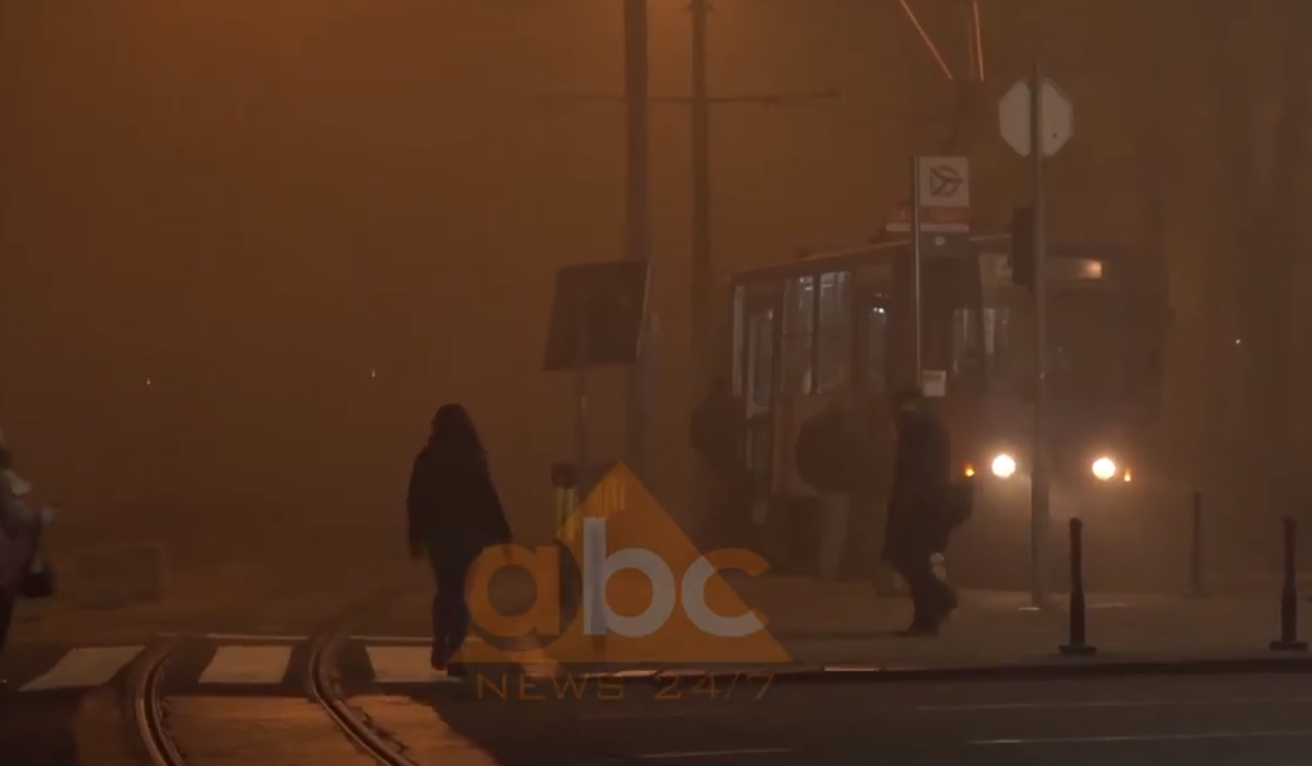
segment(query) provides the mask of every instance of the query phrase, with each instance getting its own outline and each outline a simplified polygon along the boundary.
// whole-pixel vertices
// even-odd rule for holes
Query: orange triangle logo
[[[720,573],[736,569],[754,577],[770,569],[762,556],[743,549],[724,549],[702,554],[628,468],[617,463],[556,533],[560,546],[529,550],[515,545],[486,550],[471,570],[468,593],[472,617],[481,632],[503,641],[467,642],[459,655],[464,662],[535,662],[542,654],[524,649],[523,639],[531,637],[553,661],[571,664],[772,664],[789,662],[787,651],[767,632],[765,617],[747,606]],[[523,567],[532,575],[536,588],[534,603],[525,613],[502,615],[489,599],[492,576],[505,566]],[[578,606],[568,615],[561,608],[561,593],[572,594]],[[578,567],[562,567],[562,548]]]

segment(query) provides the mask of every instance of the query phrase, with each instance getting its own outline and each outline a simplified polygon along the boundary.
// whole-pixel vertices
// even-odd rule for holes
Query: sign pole
[[[1046,258],[1044,130],[1043,109],[1043,80],[1040,61],[1036,58],[1033,63],[1030,91],[1030,154],[1033,178],[1033,260],[1036,327],[1035,338],[1035,390],[1033,436],[1033,465],[1031,495],[1031,544],[1032,598],[1034,607],[1044,608],[1048,606],[1048,562],[1049,480],[1047,425],[1047,384],[1048,348]]]
[[[582,502],[590,491],[593,480],[590,449],[588,366],[589,358],[589,325],[586,310],[581,310],[577,322],[575,383],[576,411],[576,451],[577,459],[576,490],[578,501]]]
[[[912,186],[911,201],[911,223],[910,228],[913,263],[914,333],[915,350],[914,355],[915,384],[920,387],[923,383],[923,354],[922,334],[923,330],[922,309],[922,254],[921,250],[922,236],[921,230],[922,226],[921,215],[922,186],[921,173],[922,157],[914,156],[911,163]]]

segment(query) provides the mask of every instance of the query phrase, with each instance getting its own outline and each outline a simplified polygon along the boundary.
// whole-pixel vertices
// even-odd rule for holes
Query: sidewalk
[[[1279,637],[1278,590],[1265,597],[1221,597],[1194,601],[1180,597],[1098,593],[1087,595],[1087,642],[1098,650],[1095,658],[1062,658],[1059,647],[1069,641],[1065,594],[1055,594],[1049,611],[1032,609],[1028,593],[961,591],[961,604],[938,637],[909,639],[894,635],[910,621],[911,604],[907,597],[880,596],[868,582],[822,584],[808,577],[729,577],[729,581],[742,600],[765,618],[770,635],[783,646],[797,669],[849,666],[890,670],[923,670],[1082,662],[1146,662],[1224,659],[1293,658],[1312,656],[1270,651],[1269,642]],[[430,585],[416,582],[420,586],[357,630],[375,635],[427,637]],[[506,614],[527,608],[533,597],[522,582],[500,581],[491,600]],[[1312,603],[1300,602],[1299,637],[1312,638]],[[671,646],[670,655],[687,657],[690,652]],[[649,666],[672,665],[653,656]],[[611,668],[619,669],[619,662],[597,664]]]
[[[893,634],[910,621],[910,603],[908,598],[881,596],[867,583],[822,584],[803,578],[733,579],[732,585],[745,601],[768,619],[767,628],[797,663],[884,665],[891,666],[958,666],[1039,661],[1060,655],[1059,647],[1068,642],[1067,595],[1055,594],[1049,611],[1034,610],[1028,593],[961,591],[961,604],[937,638],[905,639]],[[1250,656],[1270,653],[1269,643],[1279,635],[1278,592],[1267,598],[1224,598],[1193,600],[1171,596],[1090,594],[1086,597],[1087,642],[1097,648],[1100,657],[1177,659]],[[1312,634],[1312,604],[1303,603],[1299,619],[1300,637]]]
[[[15,643],[69,642],[76,641],[94,644],[137,644],[159,633],[203,630],[276,634],[303,632],[308,626],[351,605],[364,594],[413,576],[417,587],[432,582],[426,568],[389,549],[363,543],[352,545],[330,540],[326,544],[308,536],[304,539],[286,538],[285,552],[271,554],[262,549],[234,553],[225,560],[174,560],[168,568],[163,597],[99,606],[78,598],[88,585],[77,569],[63,563],[75,559],[65,547],[56,563],[57,590],[55,598],[36,601],[20,600],[11,639]],[[111,573],[97,572],[97,576],[113,578]]]

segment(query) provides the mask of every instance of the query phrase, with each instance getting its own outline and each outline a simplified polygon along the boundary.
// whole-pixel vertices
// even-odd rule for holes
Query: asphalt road
[[[1157,766],[1166,763],[1249,766],[1306,764],[1312,740],[1312,677],[1245,676],[1194,678],[1113,678],[1077,681],[975,682],[947,685],[848,683],[763,687],[762,682],[743,683],[729,699],[711,700],[688,684],[657,699],[650,690],[628,689],[622,699],[602,699],[618,693],[591,688],[580,699],[560,702],[551,686],[508,692],[511,702],[492,692],[440,688],[415,697],[413,703],[383,698],[356,700],[380,726],[398,736],[423,763],[477,763],[479,749],[504,766],[543,766],[547,764],[612,764],[618,761],[772,765],[867,764],[878,762],[940,766],[978,765]],[[469,743],[460,757],[452,750],[453,733]]]

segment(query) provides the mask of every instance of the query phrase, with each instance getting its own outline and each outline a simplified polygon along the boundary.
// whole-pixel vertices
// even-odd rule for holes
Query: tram
[[[892,435],[889,397],[899,387],[916,381],[915,267],[909,241],[893,240],[838,251],[800,253],[787,262],[737,272],[729,280],[731,315],[727,376],[753,427],[743,447],[761,499],[776,509],[813,495],[795,472],[794,446],[799,427],[844,386],[854,387],[856,416],[872,438],[870,494],[885,497],[891,477]],[[1160,405],[1167,296],[1146,289],[1127,253],[1114,246],[1075,242],[1051,242],[1045,268],[1048,291],[1048,407],[1053,519],[1089,512],[1113,514],[1142,503],[1144,478],[1152,479],[1149,439]],[[978,483],[975,520],[999,517],[1028,521],[1035,384],[1035,313],[1032,293],[1012,281],[1009,235],[960,235],[922,239],[919,330],[923,379],[937,381],[934,404],[951,433],[956,469]]]

